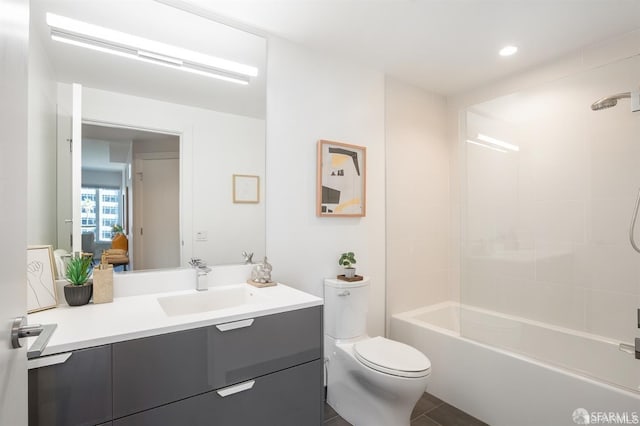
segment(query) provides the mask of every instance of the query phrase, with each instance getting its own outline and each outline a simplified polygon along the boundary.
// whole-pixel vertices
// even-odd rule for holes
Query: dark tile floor
[[[432,395],[426,392],[417,403],[412,413],[411,420],[411,426],[480,426],[486,424],[464,412],[452,406]],[[324,419],[324,426],[350,426],[352,425],[339,416],[332,407],[325,403]],[[396,425],[387,425],[390,426],[398,426]]]

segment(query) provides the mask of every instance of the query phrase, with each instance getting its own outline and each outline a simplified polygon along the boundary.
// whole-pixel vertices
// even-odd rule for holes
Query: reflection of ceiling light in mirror
[[[47,12],[46,22],[51,28],[51,36],[53,40],[106,53],[150,63],[222,80],[247,85],[250,77],[258,76],[258,68],[192,51],[83,22]]]
[[[517,47],[512,45],[509,45],[504,47],[499,51],[499,55],[502,56],[510,56],[516,53],[517,53],[518,49]]]
[[[505,153],[507,152],[507,150],[499,148],[489,145],[475,141],[471,140],[466,140],[466,142],[472,144],[486,148],[500,152]]]
[[[484,135],[479,133],[476,138],[484,142],[485,142],[513,151],[519,151],[519,147],[516,145],[511,144],[494,138],[489,136]]]

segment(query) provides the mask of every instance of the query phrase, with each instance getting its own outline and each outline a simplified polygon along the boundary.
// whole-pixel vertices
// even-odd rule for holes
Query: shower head
[[[619,99],[627,98],[631,98],[631,92],[624,92],[626,93],[621,93],[614,95],[602,98],[598,100],[591,105],[591,109],[594,111],[598,111],[616,106]]]

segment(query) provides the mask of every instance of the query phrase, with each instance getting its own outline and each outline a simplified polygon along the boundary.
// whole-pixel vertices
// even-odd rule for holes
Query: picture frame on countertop
[[[27,250],[27,263],[26,268],[27,284],[26,288],[27,294],[27,312],[30,313],[53,308],[58,305],[55,283],[55,270],[53,253],[53,249],[51,245],[41,245],[39,246],[29,246]]]

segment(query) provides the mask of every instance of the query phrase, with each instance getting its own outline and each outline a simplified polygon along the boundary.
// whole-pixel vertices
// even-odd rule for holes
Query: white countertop
[[[47,324],[54,323],[58,325],[42,355],[43,356],[122,341],[256,317],[322,305],[323,299],[281,284],[264,288],[256,288],[247,284],[241,284],[267,299],[259,303],[199,313],[171,316],[166,315],[157,299],[161,297],[197,293],[195,289],[146,294],[123,297],[115,297],[113,303],[95,304],[73,307],[62,305],[53,309],[29,314],[28,318],[29,324]],[[211,287],[209,291],[216,291],[217,287]],[[36,338],[29,338],[30,345]]]

